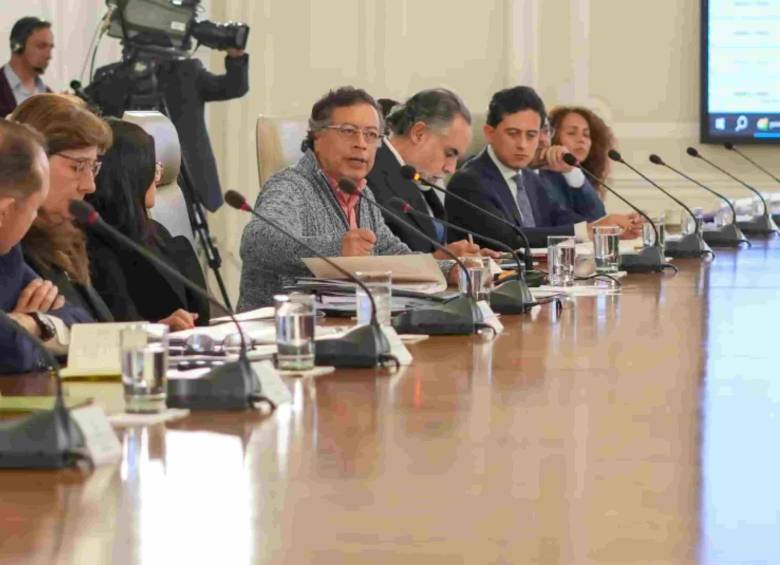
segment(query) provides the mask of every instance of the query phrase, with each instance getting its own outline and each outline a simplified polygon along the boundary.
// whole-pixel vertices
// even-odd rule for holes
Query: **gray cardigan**
[[[349,229],[347,221],[313,153],[309,149],[294,166],[286,168],[270,177],[259,194],[255,206],[257,212],[276,222],[325,256],[339,256],[341,252],[341,239]],[[257,218],[253,218],[244,230],[240,247],[242,266],[238,311],[244,311],[272,304],[274,294],[282,291],[283,287],[294,283],[297,277],[310,275],[300,258],[313,256],[309,251]],[[387,227],[379,210],[361,199],[357,208],[358,226],[372,230],[378,236],[373,252],[378,255],[395,255],[411,253],[410,249]],[[373,200],[373,195],[367,187],[363,195]]]

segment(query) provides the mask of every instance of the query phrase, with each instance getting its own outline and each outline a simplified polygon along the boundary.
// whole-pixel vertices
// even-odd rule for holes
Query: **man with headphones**
[[[12,28],[10,37],[11,57],[10,61],[0,69],[0,117],[5,117],[19,104],[34,94],[50,91],[41,78],[47,67],[51,58],[54,40],[50,22],[34,17],[25,17],[18,20]]]

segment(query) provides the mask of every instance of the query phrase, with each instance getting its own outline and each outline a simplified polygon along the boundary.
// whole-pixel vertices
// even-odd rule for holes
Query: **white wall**
[[[83,65],[88,56],[89,46],[98,23],[105,13],[105,2],[101,0],[26,0],[20,1],[2,0],[2,10],[0,14],[0,60],[4,65],[10,57],[10,51],[8,38],[14,22],[25,16],[34,16],[50,21],[55,38],[55,48],[52,61],[43,78],[54,91],[66,90],[71,80],[80,78]],[[117,42],[106,37],[101,44],[96,61],[96,68],[104,64],[118,60],[121,52]],[[84,85],[89,82],[84,78]]]

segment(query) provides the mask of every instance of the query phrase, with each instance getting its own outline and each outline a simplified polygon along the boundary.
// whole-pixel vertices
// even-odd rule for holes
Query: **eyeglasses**
[[[329,125],[324,127],[323,129],[332,129],[338,132],[342,137],[351,141],[357,141],[361,133],[366,141],[371,144],[378,144],[382,138],[380,131],[376,128],[371,127],[361,128],[351,124],[340,124],[338,125]]]
[[[154,184],[159,184],[162,178],[163,172],[164,172],[164,168],[162,163],[158,161],[158,162],[155,163],[155,169]]]
[[[102,166],[102,162],[94,160],[81,158],[77,158],[61,153],[56,153],[55,155],[66,159],[74,163],[73,169],[77,174],[81,174],[88,170],[94,178],[97,176]]]

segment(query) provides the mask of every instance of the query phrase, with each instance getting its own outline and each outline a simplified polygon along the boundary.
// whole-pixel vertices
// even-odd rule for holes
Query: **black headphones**
[[[46,27],[50,27],[50,23],[36,17],[25,17],[18,20],[14,25],[10,34],[10,44],[11,52],[15,54],[23,54],[28,39],[35,30]]]

